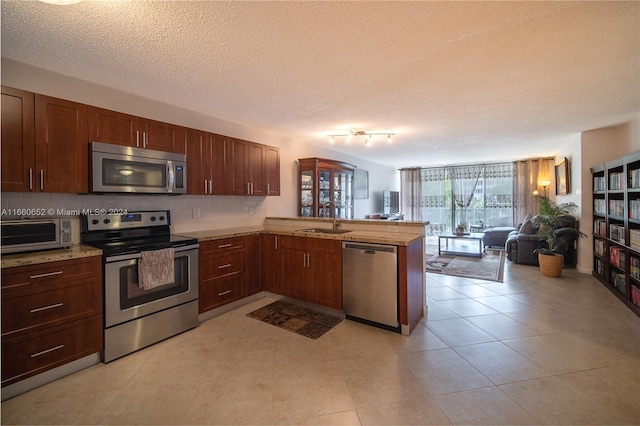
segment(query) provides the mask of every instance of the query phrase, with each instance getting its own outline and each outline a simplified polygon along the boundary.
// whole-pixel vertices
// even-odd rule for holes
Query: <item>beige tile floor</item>
[[[507,264],[504,284],[428,274],[429,314],[409,338],[347,320],[316,341],[311,340],[246,317],[246,313],[272,301],[265,298],[203,323],[198,328],[106,365],[99,364],[2,403],[2,424],[460,424],[640,424],[640,320],[591,277],[567,269],[559,279],[543,278],[536,267]]]

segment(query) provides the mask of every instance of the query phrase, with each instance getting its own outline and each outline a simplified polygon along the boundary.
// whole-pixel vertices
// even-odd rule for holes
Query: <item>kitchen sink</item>
[[[341,234],[351,232],[350,230],[332,229],[315,228],[312,228],[308,229],[301,229],[296,232],[315,233],[336,234]]]

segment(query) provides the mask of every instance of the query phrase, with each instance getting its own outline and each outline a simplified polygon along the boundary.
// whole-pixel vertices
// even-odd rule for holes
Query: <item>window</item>
[[[513,163],[500,163],[496,164],[459,166],[421,169],[421,182],[422,196],[421,209],[422,219],[431,223],[431,229],[437,232],[451,232],[456,225],[463,222],[472,225],[484,227],[489,226],[511,226],[513,215],[513,180],[514,176]]]

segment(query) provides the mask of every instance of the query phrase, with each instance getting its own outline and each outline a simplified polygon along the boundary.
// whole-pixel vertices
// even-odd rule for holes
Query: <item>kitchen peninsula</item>
[[[246,297],[259,295],[261,291],[296,299],[342,311],[342,266],[341,245],[343,241],[393,245],[398,247],[398,296],[400,326],[402,334],[408,335],[426,312],[426,302],[424,255],[424,224],[419,222],[367,220],[340,220],[340,233],[318,231],[332,229],[333,220],[320,218],[267,218],[261,226],[205,230],[183,234],[200,240],[200,315],[205,318],[216,315],[220,309],[228,309],[244,302]],[[303,256],[303,266],[296,260],[296,254]]]

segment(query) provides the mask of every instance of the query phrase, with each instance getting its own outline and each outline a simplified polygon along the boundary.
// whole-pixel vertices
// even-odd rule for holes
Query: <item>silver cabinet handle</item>
[[[209,180],[209,194],[212,194],[212,180]]]
[[[231,247],[232,244],[222,244],[224,245],[219,245],[218,248],[224,248]]]
[[[224,264],[226,265],[222,265],[218,266],[218,269],[223,269],[228,268],[232,266],[232,264]]]
[[[278,236],[275,236],[275,249],[278,250]]]
[[[43,191],[44,189],[44,171],[42,168],[40,171],[40,190]]]
[[[307,253],[307,267],[310,267],[310,253]]]
[[[207,180],[204,180],[204,193],[206,194],[208,193],[207,184]]]
[[[266,186],[266,192],[268,196],[270,193],[270,186],[268,183]]]
[[[250,184],[251,183],[247,182],[247,195],[250,195],[251,191],[250,193]]]
[[[33,170],[31,167],[29,170],[29,190],[32,190],[33,188]]]
[[[31,358],[34,358],[45,354],[56,350],[64,348],[64,345],[59,345],[52,348],[39,352],[35,353],[31,355]]]
[[[222,292],[218,294],[218,296],[222,296],[228,294],[232,292],[232,290],[229,290]]]
[[[53,272],[40,274],[30,276],[30,279],[33,279],[45,277],[57,275],[59,275],[63,273],[63,271],[55,271],[57,272]]]
[[[147,131],[143,132],[143,148],[146,148],[147,146],[147,139],[146,132]]]
[[[58,303],[42,307],[38,308],[31,309],[30,312],[33,313],[42,311],[59,307],[61,307],[65,304],[61,302],[62,303]]]
[[[137,131],[136,132],[136,147],[140,147],[140,142],[139,133],[141,132]]]

